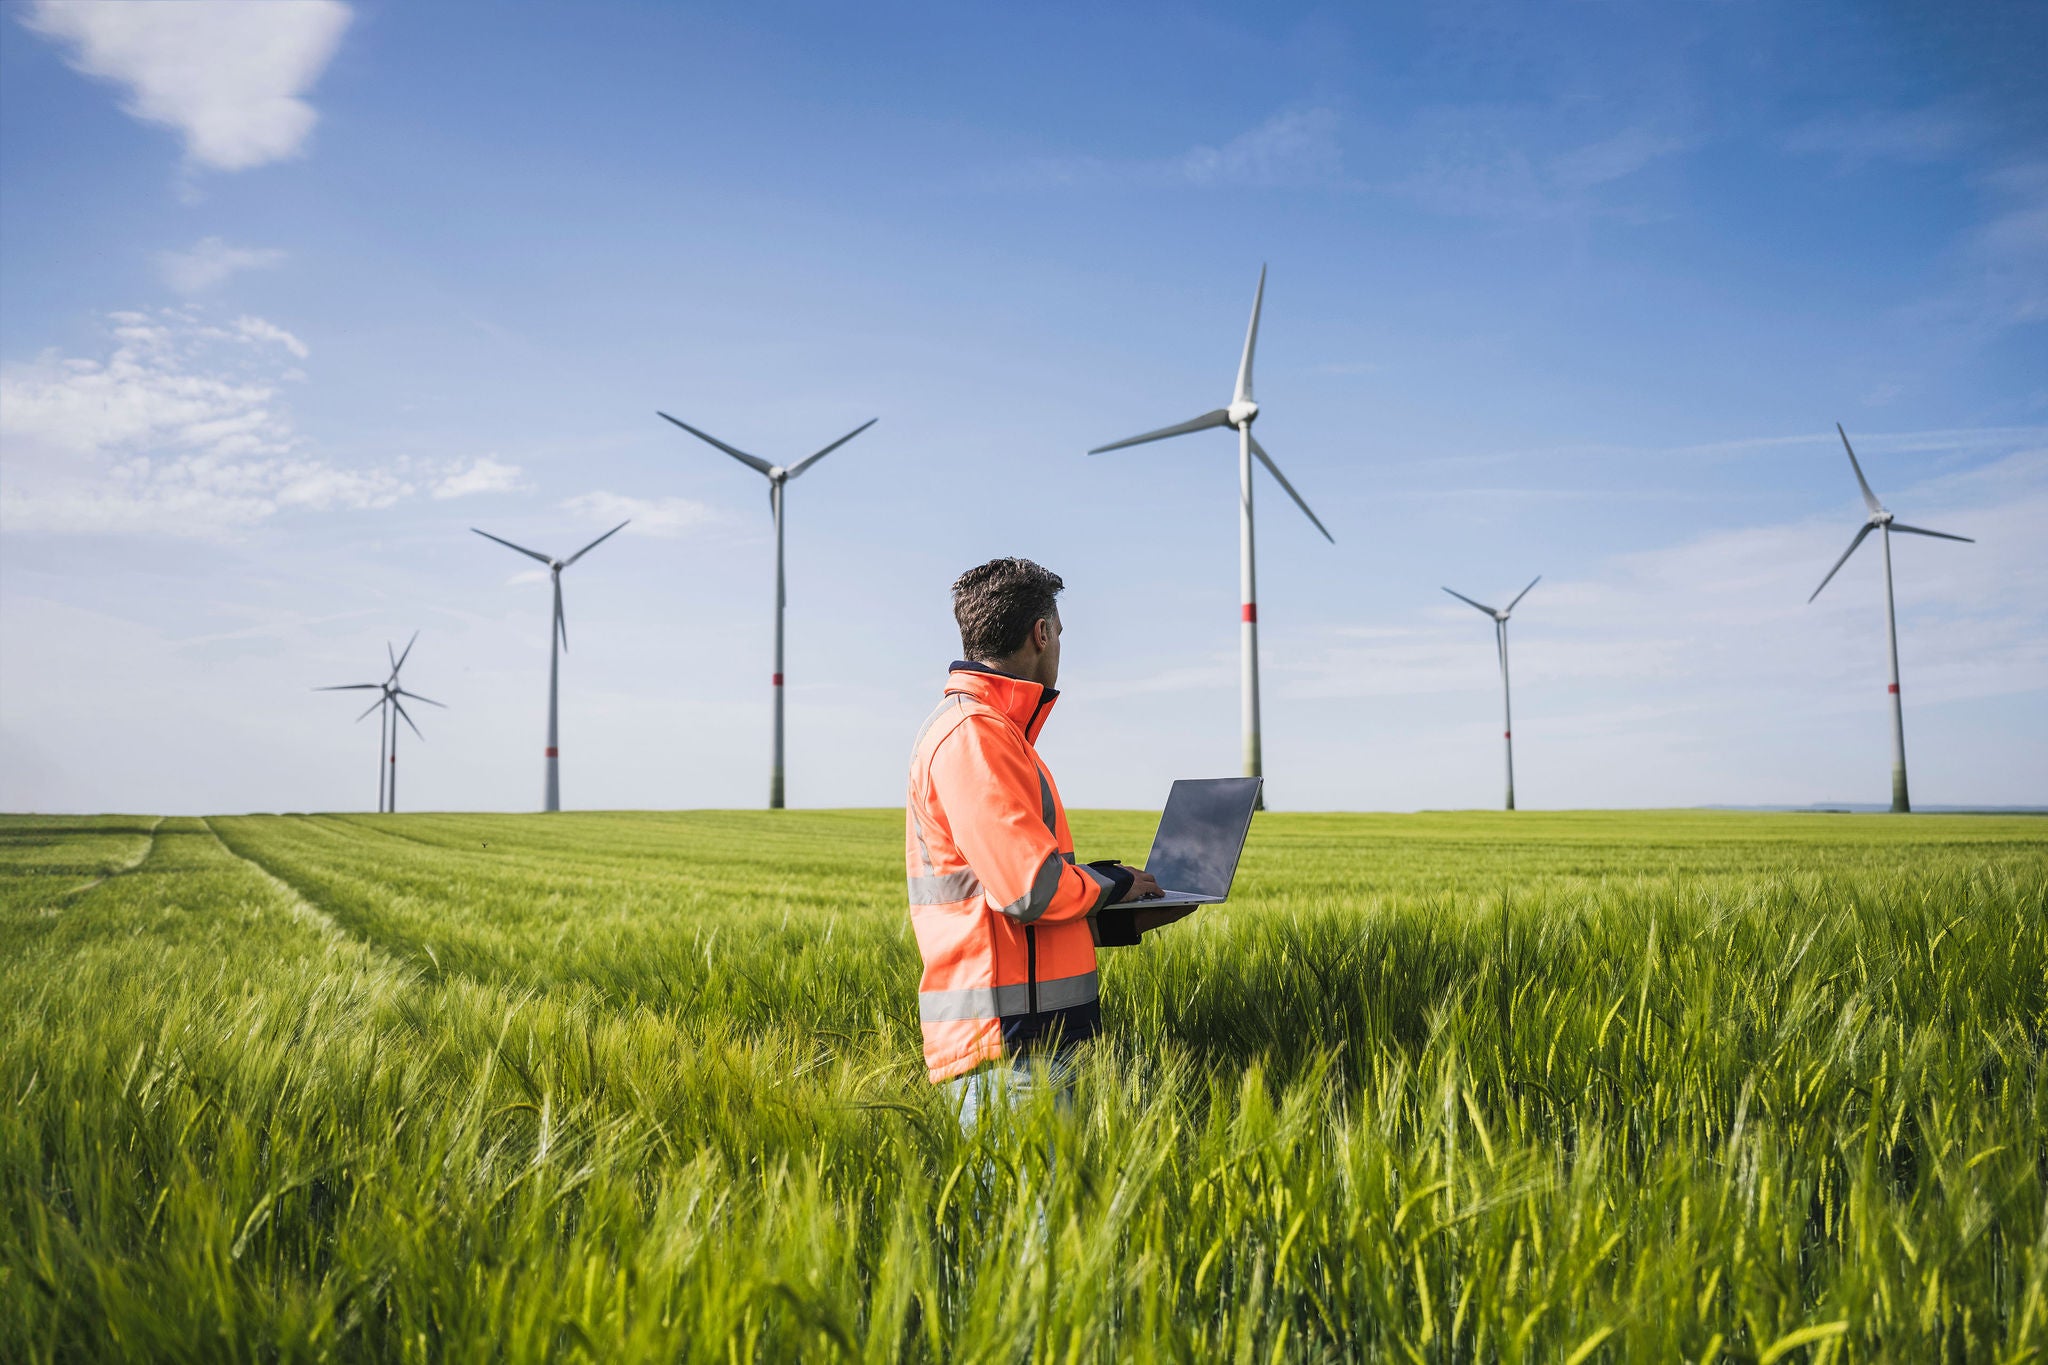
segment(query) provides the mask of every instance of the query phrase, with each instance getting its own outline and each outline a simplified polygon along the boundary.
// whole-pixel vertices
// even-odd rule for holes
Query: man
[[[952,665],[943,700],[916,737],[908,778],[906,856],[911,914],[924,964],[919,1000],[924,1052],[930,1078],[955,1090],[964,1127],[998,1089],[1013,1098],[1043,1075],[1062,1085],[1071,1069],[1067,1054],[1100,1027],[1095,947],[1135,944],[1145,932],[1185,916],[1192,907],[1145,909],[1131,904],[1160,893],[1150,873],[1112,861],[1078,865],[1057,786],[1034,745],[1056,698],[1062,628],[1055,598],[1065,585],[1057,575],[1028,560],[1002,557],[967,572],[952,587],[964,658]]]

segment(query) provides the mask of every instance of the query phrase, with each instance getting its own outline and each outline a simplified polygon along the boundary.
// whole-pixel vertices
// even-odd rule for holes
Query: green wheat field
[[[1701,814],[1260,815],[1231,902],[1103,959],[1106,1038],[1091,1050],[1070,1112],[1039,1099],[1012,1124],[964,1138],[921,1072],[897,811],[855,812],[0,819],[0,1355],[11,1361],[1857,1361],[2048,1361],[2048,822],[2023,818]],[[1083,857],[1143,856],[1153,817],[1081,812],[1073,820]]]

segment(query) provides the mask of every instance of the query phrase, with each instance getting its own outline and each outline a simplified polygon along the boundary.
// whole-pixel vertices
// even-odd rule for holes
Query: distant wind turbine
[[[1092,449],[1092,455],[1212,428],[1231,427],[1238,432],[1240,497],[1241,698],[1244,773],[1248,776],[1262,775],[1254,537],[1252,458],[1258,459],[1328,541],[1335,540],[1283,474],[1252,433],[1252,425],[1260,411],[1253,394],[1253,365],[1267,271],[1262,267],[1231,403],[1184,422]]]
[[[776,465],[738,449],[666,413],[657,412],[662,418],[760,473],[769,480],[769,498],[776,536],[775,566],[774,662],[771,676],[773,728],[769,809],[782,809],[785,804],[784,657],[784,618],[786,606],[783,503],[785,484],[873,425],[879,419],[872,419],[790,467]]]
[[[475,528],[473,532],[546,565],[551,575],[553,594],[550,640],[550,673],[544,784],[544,810],[552,813],[560,810],[559,775],[558,701],[559,654],[566,649],[566,627],[562,601],[561,573],[597,546],[628,525],[628,521],[619,524],[565,559],[558,560]]]
[[[1892,773],[1892,813],[1910,813],[1903,731],[1896,624],[1892,580],[1890,534],[1894,531],[1972,543],[1973,539],[1895,522],[1893,514],[1884,508],[1865,479],[1844,430],[1838,422],[1837,429],[1851,463],[1869,518],[1808,600],[1811,604],[1874,528],[1882,534],[1889,654],[1889,694],[1892,717],[1893,760]]]
[[[1487,606],[1446,587],[1442,590],[1493,618],[1503,686],[1505,759],[1506,763],[1506,810],[1512,811],[1516,808],[1512,756],[1512,723],[1507,636],[1507,625],[1513,610],[1540,579],[1539,574],[1503,610]]]
[[[387,641],[387,657],[391,671],[384,682],[332,686],[313,690],[376,690],[380,693],[378,700],[357,718],[359,722],[374,711],[380,712],[379,783],[378,812],[395,811],[396,743],[396,719],[401,718],[423,739],[417,727],[403,707],[401,698],[408,698],[438,707],[444,704],[403,689],[400,683],[400,671],[418,637],[417,629],[404,652],[395,654]]]

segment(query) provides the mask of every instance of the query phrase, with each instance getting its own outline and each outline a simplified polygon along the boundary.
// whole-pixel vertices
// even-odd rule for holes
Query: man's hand
[[[1118,903],[1128,903],[1157,897],[1162,894],[1162,890],[1154,876],[1145,870],[1124,865],[1120,865],[1133,876],[1132,885]]]

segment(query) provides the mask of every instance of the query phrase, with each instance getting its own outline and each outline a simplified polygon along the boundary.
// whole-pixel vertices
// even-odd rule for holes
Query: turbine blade
[[[498,543],[545,564],[551,564],[549,557],[476,528],[472,527],[473,532]]]
[[[387,640],[387,660],[394,676],[399,666],[399,660],[391,644]]]
[[[398,654],[392,668],[394,675],[400,670],[409,656],[411,649],[416,643],[420,631],[416,629],[408,643],[406,649]]]
[[[446,709],[445,704],[401,688],[396,690],[397,695],[427,703],[442,709]]]
[[[1249,401],[1253,399],[1253,378],[1254,356],[1263,298],[1263,290],[1266,277],[1266,267],[1262,264],[1254,305],[1245,342],[1234,393],[1234,401]]]
[[[1498,614],[1494,609],[1444,586],[1443,590],[1458,599],[1498,620]]]
[[[317,691],[340,690],[358,690],[381,689],[382,684],[374,683],[343,685],[320,687],[312,689]]]
[[[819,451],[803,460],[788,470],[787,478],[793,479],[832,452],[875,424],[878,418],[866,422]]]
[[[1227,409],[1217,409],[1181,423],[1115,442],[1087,451],[1090,455],[1102,453],[1192,432],[1230,425]]]
[[[1334,539],[1299,494],[1292,486],[1257,440],[1247,429],[1246,436],[1252,453],[1256,456],[1309,519],[1330,543],[1334,544]]]
[[[554,618],[553,624],[559,635],[561,648],[566,652],[568,648],[565,619],[559,575],[554,580],[553,614]]]
[[[572,565],[591,550],[631,523],[629,518],[588,544],[564,561],[562,567],[566,568]]]
[[[1884,510],[1866,480],[1843,428],[1837,422],[1837,429],[1849,457],[1864,500],[1869,511],[1875,513]]]
[[[659,416],[766,476],[773,467],[769,462],[731,446],[704,432],[695,428],[664,412],[657,412]]]
[[[1848,548],[1829,571],[1809,598],[1809,603],[1814,600],[1874,528],[1874,523],[1866,523],[1857,533]]]
[[[408,725],[421,740],[425,738],[401,704],[394,700],[393,705],[399,716],[405,720]]]
[[[1540,574],[1514,598],[1503,612],[1503,617],[1511,614],[1515,607],[1526,595],[1540,580]]]
[[[1895,521],[1890,524],[1890,530],[1969,543],[1975,543],[1972,538],[1959,536],[1903,524]]]
[[[378,701],[374,703],[357,717],[358,722],[365,718],[373,712],[377,711],[386,704],[386,698],[380,697]]]

